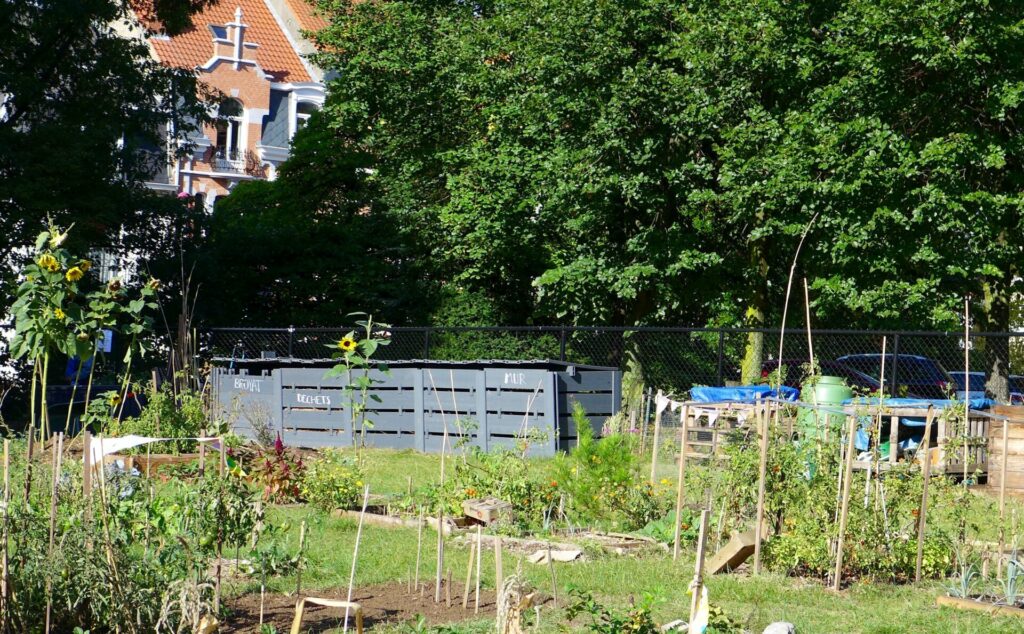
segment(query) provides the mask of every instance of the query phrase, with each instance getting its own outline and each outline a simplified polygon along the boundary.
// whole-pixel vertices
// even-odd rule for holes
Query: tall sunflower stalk
[[[344,390],[348,399],[353,446],[358,451],[365,447],[365,436],[367,428],[373,429],[373,421],[367,417],[367,400],[381,402],[380,396],[369,393],[373,385],[380,382],[372,376],[371,372],[376,371],[386,374],[390,371],[385,364],[374,363],[373,358],[380,346],[388,345],[389,341],[386,335],[387,324],[374,323],[372,316],[361,313],[354,313],[348,316],[358,316],[366,318],[355,322],[359,329],[350,331],[331,347],[337,350],[333,356],[341,361],[327,372],[327,377],[345,376]],[[357,458],[361,465],[361,450]]]

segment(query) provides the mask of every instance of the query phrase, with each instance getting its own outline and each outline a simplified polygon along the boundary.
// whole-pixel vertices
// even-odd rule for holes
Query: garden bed
[[[481,590],[480,614],[474,614],[472,589],[470,595],[470,608],[464,610],[461,605],[463,585],[453,581],[451,592],[452,604],[449,608],[443,598],[440,603],[433,602],[433,585],[427,588],[422,597],[417,593],[409,594],[406,584],[394,583],[358,588],[354,592],[352,600],[362,605],[366,630],[384,624],[398,624],[415,620],[422,615],[430,625],[446,624],[474,618],[493,616],[495,612],[495,592],[487,590]],[[259,631],[260,593],[250,593],[226,601],[231,614],[219,631],[225,634],[236,633],[250,633]],[[289,631],[295,614],[296,596],[269,592],[264,599],[264,623],[274,625],[280,633]],[[302,630],[309,632],[325,632],[343,626],[344,610],[308,605],[304,611]],[[346,599],[347,591],[344,587],[309,593],[321,598]]]
[[[1005,605],[1001,605],[973,598],[969,599],[946,596],[941,596],[936,598],[936,604],[941,607],[948,607],[985,612],[994,616],[1014,616],[1024,618],[1024,609]]]

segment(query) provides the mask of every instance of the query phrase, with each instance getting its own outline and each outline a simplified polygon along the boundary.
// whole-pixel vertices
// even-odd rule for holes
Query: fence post
[[[899,395],[896,394],[898,371],[898,359],[900,351],[900,336],[898,332],[893,334],[893,357],[890,391],[890,396],[894,397]]]
[[[724,330],[719,329],[718,336],[718,347],[717,351],[718,355],[717,368],[717,386],[724,386],[724,350],[725,334]]]
[[[432,329],[427,327],[424,332],[424,338],[423,359],[430,359],[430,337]]]
[[[288,352],[287,356],[292,359],[294,355],[293,353],[294,337],[295,328],[292,324],[288,328]]]
[[[559,357],[560,361],[565,362],[567,361],[566,355],[567,341],[567,331],[563,326],[560,330]]]

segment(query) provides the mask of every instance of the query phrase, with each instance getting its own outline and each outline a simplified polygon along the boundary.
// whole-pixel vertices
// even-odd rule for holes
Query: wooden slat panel
[[[493,389],[517,391],[526,391],[532,394],[539,386],[543,391],[545,379],[551,374],[545,370],[537,370],[514,368],[488,368],[484,370],[486,384],[489,390]]]
[[[617,408],[613,402],[611,394],[592,394],[582,393],[580,394],[564,395],[559,395],[559,406],[560,410],[567,413],[571,413],[575,403],[579,403],[589,415],[609,415],[614,414]]]
[[[423,381],[424,389],[429,392],[427,399],[433,399],[433,390],[436,386],[437,392],[451,391],[453,385],[456,390],[474,390],[476,383],[475,373],[479,370],[463,369],[456,369],[452,370],[439,368],[424,368],[422,371],[424,376]]]
[[[589,392],[597,391],[611,393],[613,389],[612,378],[615,374],[610,371],[593,371],[579,370],[574,377],[564,373],[557,373],[557,379],[559,392],[564,393]]]
[[[517,393],[488,391],[486,400],[487,410],[491,412],[513,412],[521,415],[527,411],[528,407],[530,411],[544,413],[548,403],[544,393],[538,393],[535,399],[532,393]]]
[[[457,411],[460,415],[469,412],[475,412],[477,403],[475,394],[472,392],[462,392],[456,391],[454,401],[452,391],[444,391],[439,389],[436,394],[427,386],[423,398],[423,402],[424,408],[428,414],[438,412],[438,402],[449,418]]]

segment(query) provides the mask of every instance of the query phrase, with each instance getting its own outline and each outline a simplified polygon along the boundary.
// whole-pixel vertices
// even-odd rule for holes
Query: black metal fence
[[[647,384],[682,392],[695,385],[725,385],[771,372],[778,365],[780,330],[720,329],[657,327],[391,327],[384,334],[391,342],[377,351],[376,358],[455,360],[499,359],[516,360],[555,359],[572,363],[640,369]],[[786,383],[798,385],[812,345],[815,359],[823,374],[840,374],[853,370],[854,383],[863,380],[871,387],[869,378],[879,376],[883,342],[886,350],[885,378],[892,393],[904,392],[913,396],[939,396],[940,391],[952,389],[932,361],[948,372],[963,372],[966,362],[972,372],[983,372],[987,377],[999,363],[1011,374],[1024,374],[1024,333],[971,333],[965,342],[964,332],[814,330],[809,342],[806,330],[786,330],[781,358],[787,369]],[[214,328],[207,332],[206,349],[215,357],[254,358],[269,354],[281,357],[327,358],[337,351],[336,342],[349,331],[337,328]]]

